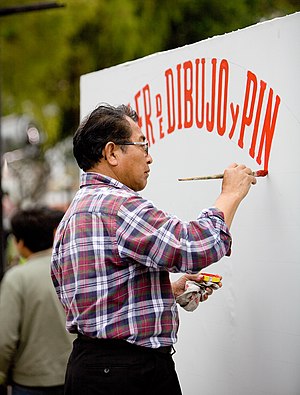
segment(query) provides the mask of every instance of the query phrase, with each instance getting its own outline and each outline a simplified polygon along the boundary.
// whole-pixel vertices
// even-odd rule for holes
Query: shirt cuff
[[[220,236],[224,243],[228,245],[228,249],[225,255],[226,256],[230,256],[231,254],[232,239],[230,231],[224,220],[224,213],[219,209],[215,207],[210,207],[201,211],[201,213],[198,218],[205,217],[216,217],[222,221],[222,225],[220,227]]]
[[[219,209],[215,207],[208,207],[210,208],[203,209],[200,215],[200,217],[204,215],[204,216],[208,217],[212,216],[216,216],[220,218],[224,223],[226,227],[228,227],[227,226],[224,221],[224,213]],[[228,230],[229,232],[229,229]]]

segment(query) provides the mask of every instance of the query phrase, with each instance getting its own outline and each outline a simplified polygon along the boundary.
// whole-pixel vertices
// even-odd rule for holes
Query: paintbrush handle
[[[186,178],[179,178],[178,181],[185,181],[202,180],[207,180],[218,179],[222,179],[224,176],[224,174],[214,174],[216,175],[202,176]],[[263,177],[267,175],[268,173],[268,171],[264,170],[260,170],[252,172],[252,175],[256,177]]]
[[[206,176],[202,176],[186,178],[179,178],[178,181],[186,181],[201,180],[205,180],[218,179],[222,179],[224,176],[224,174],[216,174],[214,175]]]

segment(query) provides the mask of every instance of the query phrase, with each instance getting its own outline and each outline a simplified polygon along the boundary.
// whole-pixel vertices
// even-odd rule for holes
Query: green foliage
[[[2,111],[4,115],[15,113],[20,114],[25,113],[35,118],[46,132],[48,136],[47,144],[51,145],[65,136],[72,134],[76,128],[79,120],[79,81],[80,75],[138,58],[156,52],[178,47],[253,24],[261,20],[291,13],[299,9],[299,0],[201,0],[65,0],[65,8],[15,14],[0,18],[0,38],[1,50],[0,54],[2,89]],[[32,4],[29,0],[15,0],[15,5]],[[3,0],[0,8],[11,6],[11,0]]]

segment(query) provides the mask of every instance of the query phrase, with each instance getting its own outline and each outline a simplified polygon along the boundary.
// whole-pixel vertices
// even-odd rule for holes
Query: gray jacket
[[[11,370],[12,380],[18,384],[28,386],[55,386],[63,384],[68,357],[71,351],[74,336],[70,335],[65,328],[65,314],[55,292],[50,275],[51,249],[31,255],[25,264],[16,266],[7,271],[0,285],[0,384],[6,380],[7,372]]]

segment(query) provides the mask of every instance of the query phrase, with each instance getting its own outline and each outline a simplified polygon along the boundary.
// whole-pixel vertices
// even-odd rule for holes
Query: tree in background
[[[167,50],[202,40],[209,37],[242,28],[263,20],[291,13],[300,8],[299,0],[209,0],[64,0],[66,8],[31,13],[17,14],[0,18],[0,39],[1,49],[0,58],[2,74],[2,114],[27,114],[37,120],[48,136],[45,145],[50,146],[63,137],[73,134],[79,120],[79,79],[81,75],[141,57],[155,52]],[[16,5],[29,4],[31,0],[15,0]],[[11,0],[3,0],[0,7],[11,6]]]
[[[299,0],[112,0],[64,0],[65,8],[54,9],[11,15],[0,18],[0,69],[2,105],[2,115],[20,119],[25,115],[37,123],[40,134],[44,136],[35,147],[27,143],[13,152],[6,152],[2,179],[5,192],[9,193],[17,205],[38,201],[63,206],[67,206],[78,186],[78,169],[72,156],[72,141],[70,137],[75,131],[79,121],[79,80],[81,75],[136,59],[157,52],[175,48],[248,26],[257,22],[297,11],[300,7]],[[33,4],[38,0],[14,0],[14,6]],[[11,7],[12,0],[2,0],[0,8]]]

